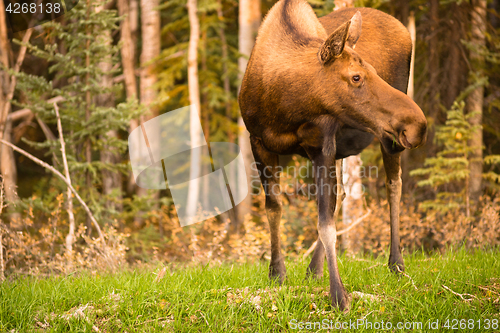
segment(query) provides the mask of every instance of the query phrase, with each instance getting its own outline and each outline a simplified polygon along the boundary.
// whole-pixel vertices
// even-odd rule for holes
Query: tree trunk
[[[228,73],[228,67],[227,65],[229,61],[228,48],[224,25],[220,25],[219,34],[221,40],[222,58],[222,69],[224,77],[223,81],[224,91],[226,96],[225,109],[225,114],[228,122],[227,133],[228,142],[233,143],[235,141],[233,129],[233,119],[231,102],[232,96],[231,97],[230,80]],[[227,227],[236,223],[235,214],[235,210],[234,208],[222,214],[222,218],[225,223],[230,222],[225,226]],[[235,184],[236,169],[231,166],[227,175],[230,184]],[[221,0],[218,0],[218,5],[217,12],[219,21],[223,24],[224,20]],[[230,154],[235,153],[231,147]]]
[[[344,159],[343,164],[343,177],[344,193],[347,195],[342,203],[342,220],[344,225],[347,226],[361,216],[363,203],[362,200],[362,182],[360,176],[360,168],[362,164],[359,153],[358,155],[350,156]],[[342,251],[355,252],[354,244],[357,243],[353,235],[347,233],[341,236],[341,242],[340,246]],[[347,7],[354,7],[354,0],[335,0],[335,10]]]
[[[138,0],[131,0],[130,8],[128,0],[118,0],[117,4],[118,10],[120,16],[127,16],[121,23],[120,27],[121,55],[122,64],[125,84],[126,95],[127,99],[135,99],[138,97],[137,90],[137,82],[135,72],[135,52],[138,12],[137,13]],[[127,186],[127,192],[130,194],[136,191],[134,176],[130,173]],[[129,129],[130,133],[139,126],[139,119],[131,119]],[[138,150],[139,148],[129,147],[129,149]],[[135,10],[132,6],[132,4],[136,5]]]
[[[415,50],[416,36],[416,32],[415,17],[414,12],[411,12],[408,17],[408,25],[407,27],[410,34],[411,39],[412,43],[412,47],[409,78],[408,84],[407,95],[412,99],[414,99],[414,78],[415,56]]]
[[[92,98],[91,91],[87,89],[85,96],[85,121],[89,122],[91,114],[90,106],[91,108]],[[86,163],[90,165],[92,161],[92,152],[91,141],[88,135],[85,144],[85,155]],[[89,199],[92,195],[91,191],[93,190],[91,174],[89,170],[87,170],[86,175],[86,186],[89,193]],[[87,52],[85,58],[87,68],[91,67],[90,66],[90,56],[89,52],[90,48],[90,39],[91,38],[87,38],[86,45],[86,50]],[[91,0],[87,0],[87,21],[91,20],[90,19],[90,14],[93,9],[93,6],[91,6]],[[87,216],[86,221],[88,235],[90,235],[92,231],[92,222],[89,216]],[[85,77],[85,86],[89,87],[90,83],[90,73],[87,73]],[[89,37],[91,32],[90,29],[91,27],[89,22],[86,27],[86,35]]]
[[[0,282],[3,282],[5,279],[5,273],[4,275],[5,268],[4,264],[3,243],[3,236],[4,226],[2,218],[0,217]],[[0,182],[0,216],[3,212],[4,204],[4,194],[3,185],[1,181]],[[0,6],[0,12],[2,9],[0,4]]]
[[[9,68],[9,55],[10,45],[8,39],[7,23],[5,14],[5,10],[3,0],[0,4],[0,62],[4,67]],[[1,105],[0,112],[2,112],[5,101],[5,96],[7,93],[9,86],[9,77],[7,72],[1,69],[0,70],[0,107]]]
[[[415,53],[416,33],[415,18],[413,10],[406,19],[408,23],[407,27],[411,37],[412,43],[412,50],[410,66],[410,72],[408,84],[407,95],[412,99],[414,99],[414,75]],[[410,185],[410,178],[409,174],[410,168],[410,150],[404,150],[401,155],[402,185],[402,193],[406,195],[409,191]],[[404,16],[405,11],[401,14]]]
[[[140,4],[141,8],[141,22],[142,48],[140,58],[141,67],[140,78],[140,101],[149,111],[146,116],[141,118],[141,123],[157,116],[159,111],[152,105],[157,95],[157,90],[154,86],[157,81],[157,77],[154,71],[154,65],[150,62],[160,55],[160,12],[155,8],[159,6],[159,0],[141,0]],[[150,192],[146,189],[137,187],[137,196],[145,196]],[[135,220],[142,225],[142,214],[139,213]],[[153,191],[153,196],[156,200],[159,196],[159,191]]]
[[[9,57],[10,45],[8,39],[8,31],[4,5],[3,1],[0,5],[0,61],[5,67],[9,68]],[[0,88],[2,92],[6,92],[8,89],[8,75],[6,71],[0,70]],[[4,100],[1,100],[4,96],[0,94],[0,102]]]
[[[6,146],[2,146],[1,151],[0,163],[2,178],[3,176],[5,196],[6,200],[10,205],[11,210],[19,199],[17,192],[17,170],[13,150]],[[5,126],[4,134],[3,139],[9,142],[12,142],[12,123],[9,119]],[[13,221],[18,218],[20,218],[20,214],[14,214],[11,218],[12,222]]]
[[[120,30],[120,41],[122,42],[121,53],[123,71],[124,75],[126,92],[127,98],[137,98],[137,84],[135,75],[134,56],[135,45],[133,40],[131,18],[133,13],[128,4],[128,0],[118,0],[118,5],[119,15],[121,16],[128,15],[121,23]],[[134,120],[134,125],[131,124],[131,130],[135,129],[138,125],[138,121]]]
[[[150,62],[160,55],[160,13],[155,8],[159,6],[159,0],[141,0],[141,4],[142,44],[142,50],[140,58],[141,65],[140,82],[140,100],[142,104],[150,110],[149,114],[144,118],[145,121],[155,117],[158,115],[158,110],[151,105],[155,100],[157,95],[157,91],[154,86],[157,81],[157,77],[154,71],[154,65]]]
[[[434,138],[435,128],[439,111],[439,93],[440,89],[439,78],[440,71],[439,60],[439,38],[438,34],[439,26],[439,0],[429,0],[429,12],[431,24],[429,36],[428,53],[429,61],[428,65],[429,81],[429,121],[427,145],[431,155],[435,152]]]
[[[12,149],[4,145],[0,145],[0,167],[4,185],[5,197],[6,201],[10,203],[12,208],[19,199],[16,191],[17,185],[17,171],[14,156]],[[12,139],[11,137],[12,125],[11,121],[7,121],[7,116],[10,111],[9,93],[11,82],[8,73],[0,68],[0,122],[6,121],[0,128],[2,131],[0,137],[10,142]],[[0,2],[0,63],[5,68],[10,68],[9,58],[10,44],[8,40],[8,31],[5,13],[4,3]],[[12,219],[13,220],[21,217],[17,214],[13,214]]]
[[[57,123],[57,127],[59,136],[61,155],[63,163],[64,173],[65,178],[68,185],[66,194],[68,218],[69,230],[65,240],[66,242],[66,258],[68,262],[69,268],[70,270],[73,265],[73,245],[76,239],[75,235],[75,231],[76,227],[73,209],[73,204],[72,193],[70,188],[71,184],[71,179],[67,159],[66,148],[61,121],[58,105],[54,103],[54,108],[56,115]]]
[[[391,0],[391,6],[393,10],[391,14],[399,20],[403,25],[408,26],[408,21],[410,13],[410,5],[409,1]]]
[[[202,127],[206,143],[210,144],[210,128],[209,115],[208,96],[207,92],[201,93],[201,105],[199,113],[201,117]],[[204,51],[201,54],[201,66],[202,72],[206,73],[208,69],[207,64],[207,34],[205,29],[201,34],[200,49]],[[204,176],[202,190],[202,207],[208,207],[209,201],[209,178]],[[202,174],[205,175],[210,173],[211,166],[207,163],[202,163],[202,167],[203,169]],[[206,20],[206,14],[203,14],[201,21]],[[206,156],[205,152],[203,152],[202,156]]]
[[[188,82],[190,106],[190,138],[192,147],[200,147],[202,134],[199,131],[200,113],[200,100],[198,74],[198,47],[200,30],[197,12],[197,0],[188,0],[187,4],[190,27],[190,33],[188,53]],[[200,182],[201,153],[200,149],[191,149],[190,172],[190,178],[186,208],[186,215],[188,219],[196,215],[197,206],[199,198]]]
[[[484,86],[478,87],[469,94],[466,101],[468,113],[477,113],[469,120],[472,126],[476,125],[480,127],[474,134],[468,145],[474,148],[469,164],[470,178],[469,196],[471,200],[477,202],[481,194],[482,189],[483,156],[482,151],[483,139],[482,120],[484,93]],[[486,25],[486,0],[475,0],[473,3],[473,9],[471,13],[471,43],[476,47],[470,53],[470,57],[473,73],[473,79],[477,79],[482,76],[481,72],[484,67],[484,57],[480,53],[480,48],[485,46],[485,34],[487,30]]]
[[[362,188],[363,188],[362,182],[360,176],[360,170],[362,163],[360,155],[353,155],[344,159],[343,164],[343,179],[345,198],[342,204],[342,223],[347,227],[354,221],[361,217],[363,204],[362,198],[363,192]],[[355,232],[351,234],[347,233],[342,235],[341,244],[341,251],[356,252],[360,250],[356,245],[359,241],[356,237]]]
[[[261,13],[260,8],[261,4],[261,0],[240,0],[239,5],[239,52],[246,57],[239,57],[238,63],[241,79],[245,72],[250,54],[252,50],[260,23],[261,19]],[[240,184],[247,184],[250,186],[252,178],[258,177],[252,170],[251,166],[254,161],[249,138],[249,133],[246,129],[241,115],[238,119],[239,132],[238,137],[238,144],[244,160],[244,166],[239,166],[237,178]],[[250,191],[246,197],[237,207],[237,219],[234,231],[239,232],[241,224],[244,220],[245,216],[251,213],[252,199],[251,201],[252,189]],[[244,195],[247,190],[244,186],[240,186],[240,189]]]
[[[444,71],[447,74],[445,78],[446,84],[443,88],[443,103],[446,108],[450,109],[462,90],[466,87],[466,83],[468,67],[464,60],[463,55],[465,52],[462,42],[466,37],[462,26],[467,25],[468,18],[467,20],[469,6],[465,4],[458,5],[457,3],[452,3],[450,6],[450,11],[451,19],[447,20],[448,28],[449,43],[447,47],[449,50],[448,56],[445,62]]]
[[[121,212],[122,208],[121,202],[122,196],[122,188],[121,190],[122,176],[119,171],[102,170],[102,176],[103,194],[108,197],[114,194],[115,196],[114,200],[108,199],[106,203],[108,210]],[[99,63],[99,67],[104,74],[101,78],[101,87],[109,92],[96,96],[96,105],[103,107],[114,107],[115,105],[114,94],[110,90],[113,86],[111,73],[112,69],[112,60],[110,55],[103,62]],[[108,145],[104,145],[103,149],[100,153],[100,159],[102,163],[116,165],[121,162],[119,153],[118,153],[116,148]],[[103,39],[106,46],[111,47],[112,41],[111,32],[106,30],[102,36],[99,37]],[[104,142],[114,138],[118,139],[118,130],[109,130],[103,139]],[[102,10],[104,6],[99,6],[97,9],[98,12]]]
[[[137,54],[136,49],[138,37],[139,25],[139,0],[130,0],[129,7],[129,14],[128,18],[129,18],[131,37],[131,48],[133,64],[135,65],[137,61]]]

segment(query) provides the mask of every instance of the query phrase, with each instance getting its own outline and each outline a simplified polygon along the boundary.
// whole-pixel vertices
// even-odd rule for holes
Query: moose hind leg
[[[325,253],[325,249],[322,242],[321,241],[320,237],[318,237],[316,247],[313,254],[311,261],[307,269],[306,274],[306,278],[311,277],[317,278],[318,279],[322,277],[323,276],[323,272]]]
[[[251,137],[251,143],[252,149],[266,197],[265,206],[270,228],[271,240],[271,260],[269,268],[269,278],[274,281],[276,278],[281,285],[286,277],[286,270],[281,250],[280,231],[280,224],[282,212],[282,206],[280,198],[279,174],[278,171],[279,156],[266,150],[261,141],[255,137]]]
[[[389,267],[394,273],[404,272],[405,267],[400,248],[399,223],[400,214],[399,210],[401,197],[402,186],[400,162],[400,153],[392,155],[385,152],[382,147],[382,151],[384,166],[386,173],[386,187],[390,210],[390,227],[391,237],[389,263]]]

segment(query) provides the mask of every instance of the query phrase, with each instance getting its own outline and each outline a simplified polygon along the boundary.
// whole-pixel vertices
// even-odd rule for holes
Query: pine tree
[[[462,100],[454,103],[452,108],[447,113],[447,119],[445,124],[437,128],[435,136],[436,143],[442,147],[442,150],[438,152],[436,157],[426,159],[424,167],[414,170],[409,174],[412,176],[427,176],[427,179],[419,181],[417,185],[421,187],[428,186],[433,187],[435,194],[435,199],[422,202],[419,207],[425,211],[434,212],[443,214],[450,210],[457,209],[465,210],[467,216],[470,217],[470,211],[469,182],[470,176],[469,165],[471,162],[471,153],[478,149],[469,145],[469,141],[474,134],[478,130],[478,125],[472,125],[469,120],[476,115],[474,113],[464,114],[465,103]]]
[[[44,25],[45,45],[26,43],[30,53],[49,64],[47,76],[35,76],[22,73],[18,75],[18,89],[24,93],[28,102],[16,104],[30,109],[47,124],[55,124],[56,120],[53,104],[46,101],[57,96],[66,145],[69,167],[72,180],[99,220],[106,216],[110,221],[118,212],[106,211],[105,201],[113,200],[113,194],[102,195],[103,170],[128,172],[130,167],[124,163],[108,163],[101,161],[100,155],[110,150],[121,155],[125,155],[127,144],[125,135],[130,119],[139,116],[140,110],[135,101],[124,102],[117,105],[100,106],[99,98],[106,94],[118,95],[119,87],[115,84],[103,86],[101,78],[118,73],[118,45],[112,45],[111,34],[116,29],[120,19],[114,10],[95,10],[105,2],[97,0],[82,1],[64,16],[64,21],[52,21]],[[47,149],[49,154],[60,157],[60,143],[56,140],[47,140],[43,142],[33,142],[25,140],[32,146],[41,149]],[[117,137],[108,135],[112,130],[121,131],[122,135]],[[64,184],[54,180],[54,185],[63,188]],[[86,174],[90,175],[90,186],[86,185]],[[112,66],[103,66],[103,61],[109,61]],[[105,73],[103,68],[115,68]],[[87,146],[90,151],[90,161],[87,155]]]

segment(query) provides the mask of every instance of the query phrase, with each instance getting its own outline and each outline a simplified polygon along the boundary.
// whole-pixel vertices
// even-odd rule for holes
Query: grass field
[[[329,306],[328,279],[304,281],[307,261],[287,262],[288,279],[282,287],[271,284],[267,278],[267,263],[241,264],[225,264],[221,266],[167,267],[166,273],[158,282],[157,274],[162,267],[127,269],[113,273],[76,273],[63,277],[44,278],[20,277],[0,284],[0,332],[7,332],[220,332],[266,332],[305,331],[340,331],[347,332],[382,331],[392,325],[388,332],[439,332],[454,329],[458,331],[500,332],[500,254],[498,250],[469,253],[463,248],[444,255],[425,256],[417,254],[405,257],[407,276],[397,277],[388,271],[385,258],[371,259],[339,258],[340,273],[348,292],[355,294],[348,314],[337,312]]]

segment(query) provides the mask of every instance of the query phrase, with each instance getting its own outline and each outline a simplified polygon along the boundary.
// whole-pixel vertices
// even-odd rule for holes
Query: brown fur
[[[363,31],[355,49],[346,46],[344,52],[331,64],[322,64],[318,57],[322,52],[322,43],[329,40],[324,29],[308,4],[300,0],[282,0],[271,9],[262,25],[243,80],[239,100],[243,118],[250,133],[262,139],[265,146],[271,151],[281,154],[297,153],[305,155],[296,132],[304,122],[315,123],[320,115],[329,115],[351,128],[371,133],[379,137],[389,150],[399,150],[411,141],[410,148],[420,144],[425,133],[425,119],[419,107],[404,94],[396,92],[389,84],[401,91],[406,90],[411,42],[408,46],[408,33],[404,34],[402,25],[393,18],[374,10],[361,9],[361,13],[375,20],[382,18],[383,22],[362,21],[367,31]],[[347,85],[348,75],[357,72],[365,76],[368,88],[364,94]],[[321,18],[328,30],[336,28],[340,17],[352,15],[350,8]],[[386,37],[387,30],[395,32],[400,41],[394,41]],[[379,31],[387,19],[394,27]],[[392,147],[394,138],[399,139],[400,147]],[[400,134],[404,131],[411,135],[407,140]],[[391,47],[395,48],[394,59],[390,55]],[[371,37],[378,38],[384,37],[380,43]],[[372,65],[364,59],[362,55],[370,59]],[[359,104],[369,107],[366,111]],[[344,153],[337,157],[346,157]],[[385,84],[380,78],[389,83]]]
[[[405,93],[407,84],[411,45],[408,32],[397,20],[378,11],[364,8],[339,10],[318,20],[310,6],[303,0],[281,0],[270,10],[261,27],[242,84],[239,99],[242,115],[250,135],[253,153],[259,170],[276,168],[279,155],[297,153],[310,158],[315,168],[335,167],[337,159],[360,153],[377,136],[382,144],[382,150],[387,176],[387,187],[391,210],[391,247],[389,263],[392,270],[403,270],[404,266],[399,247],[399,203],[401,191],[399,153],[406,148],[415,148],[425,142],[426,120],[421,110]],[[337,194],[331,191],[318,194],[318,223],[319,241],[307,272],[318,276],[322,274],[323,261],[326,253],[330,275],[330,288],[333,305],[345,310],[349,308],[349,300],[338,271],[335,246],[336,237],[335,224]],[[266,195],[266,207],[271,233],[271,260],[269,276],[284,281],[286,270],[281,252],[279,231],[281,215],[281,203],[278,194],[271,191],[280,180],[276,173],[271,178],[261,171],[261,179]],[[318,189],[335,187],[338,178],[315,173]]]
[[[363,19],[362,24],[362,32],[360,38],[356,44],[355,50],[361,58],[374,67],[380,77],[392,86],[401,91],[406,92],[408,84],[409,68],[411,57],[412,43],[407,29],[398,21],[391,16],[380,11],[370,8],[346,8],[333,12],[318,19],[328,33],[331,33],[339,27],[341,23],[347,21],[358,11],[361,13]]]

